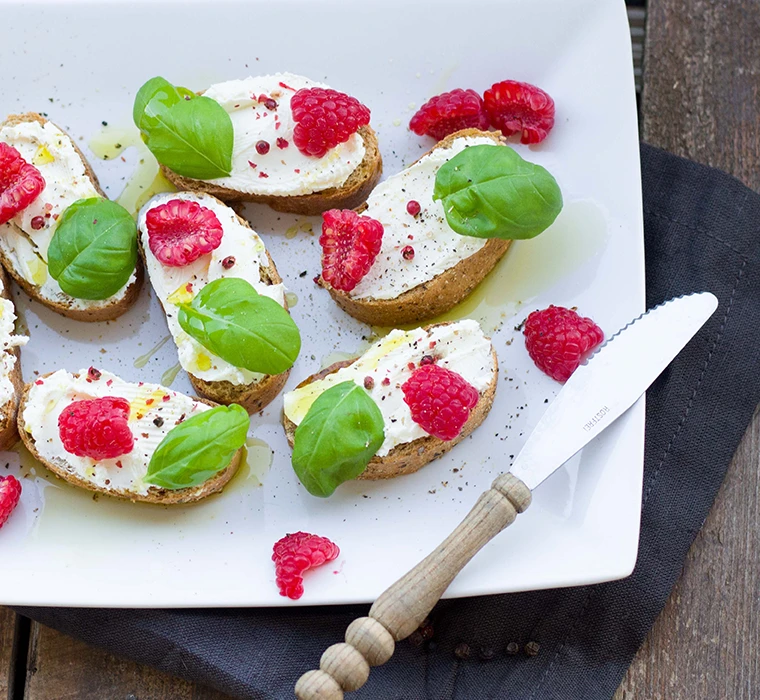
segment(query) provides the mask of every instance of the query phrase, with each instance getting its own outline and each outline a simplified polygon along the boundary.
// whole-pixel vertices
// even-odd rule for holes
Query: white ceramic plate
[[[310,76],[356,96],[371,107],[388,175],[399,170],[432,145],[405,128],[416,106],[435,93],[458,86],[483,90],[499,79],[516,78],[543,86],[557,101],[557,123],[549,138],[537,148],[516,147],[525,157],[545,165],[559,180],[567,204],[554,227],[533,241],[517,243],[480,289],[453,316],[481,319],[499,353],[501,373],[494,407],[482,428],[452,452],[413,475],[384,482],[349,482],[327,501],[309,496],[296,480],[280,421],[281,397],[252,422],[251,435],[272,447],[275,461],[258,482],[254,473],[266,467],[268,448],[260,446],[253,470],[243,470],[224,493],[192,507],[156,507],[93,497],[55,480],[23,454],[8,453],[0,471],[24,475],[21,507],[0,533],[0,599],[1,603],[97,606],[259,606],[295,604],[278,595],[270,558],[272,544],[287,532],[305,530],[331,537],[341,547],[340,559],[308,575],[301,604],[368,602],[438,544],[499,472],[505,470],[559,386],[532,366],[516,327],[531,310],[553,303],[577,307],[611,333],[644,309],[643,245],[638,140],[630,42],[623,0],[468,0],[440,0],[435,5],[405,0],[215,2],[43,3],[3,4],[0,32],[0,113],[40,111],[69,130],[84,148],[109,123],[105,141],[130,140],[121,130],[130,126],[133,95],[146,79],[158,74],[195,90],[225,79],[286,70]],[[463,596],[592,583],[627,576],[634,564],[638,538],[643,453],[643,403],[638,405],[535,492],[533,507],[464,569],[446,595]],[[177,361],[172,342],[150,351],[168,333],[163,316],[147,285],[135,307],[116,322],[91,325],[69,321],[31,302],[15,287],[14,298],[32,337],[22,356],[25,379],[59,368],[105,367],[131,380],[158,381]],[[355,352],[364,347],[371,330],[342,313],[312,281],[319,268],[317,236],[290,227],[318,221],[276,214],[264,207],[248,207],[246,214],[265,239],[291,292],[298,296],[293,315],[303,332],[303,352],[291,374],[290,387],[334,358],[334,351]],[[118,196],[146,155],[130,147],[120,159],[92,162],[110,197]],[[190,392],[189,380],[181,372],[171,387]]]

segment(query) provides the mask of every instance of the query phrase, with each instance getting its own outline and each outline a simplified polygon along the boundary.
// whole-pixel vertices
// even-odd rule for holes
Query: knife
[[[341,700],[345,691],[354,691],[366,684],[371,666],[381,665],[389,660],[395,650],[395,642],[404,639],[417,629],[456,576],[481,548],[529,507],[533,490],[632,406],[715,311],[719,302],[710,292],[703,292],[673,299],[654,308],[627,324],[605,342],[568,380],[528,438],[509,471],[497,477],[464,519],[441,545],[383,593],[372,606],[368,616],[354,620],[347,629],[344,642],[329,647],[321,657],[319,669],[306,672],[296,684],[295,692],[298,700]]]

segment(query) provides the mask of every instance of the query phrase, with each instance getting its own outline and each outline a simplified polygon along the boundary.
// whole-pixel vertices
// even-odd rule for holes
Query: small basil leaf
[[[151,127],[156,125],[156,115],[162,111],[166,111],[174,104],[183,99],[183,93],[179,92],[185,88],[177,88],[161,77],[154,77],[146,82],[137,93],[133,108],[133,121],[140,131],[146,131]]]
[[[152,455],[144,482],[172,490],[199,486],[229,465],[236,451],[244,445],[250,422],[249,414],[238,404],[221,406],[196,414],[171,429],[165,436]]]
[[[103,300],[115,294],[127,283],[135,268],[137,257],[137,235],[135,221],[126,209],[115,202],[102,198],[90,198],[76,201],[64,210],[48,248],[48,265],[50,274],[58,283],[63,291],[74,298],[92,300]]]
[[[292,464],[299,479],[312,496],[329,497],[340,484],[361,474],[384,441],[384,421],[380,409],[365,389],[352,381],[346,381],[331,387],[318,396],[295,431]]]
[[[204,347],[233,366],[265,374],[278,374],[287,370],[292,366],[299,354],[301,343],[299,330],[288,312],[273,299],[259,294],[249,282],[238,278],[221,278],[213,281],[203,287],[190,304],[181,304],[178,319],[181,327]]]
[[[524,160],[512,148],[505,146],[476,145],[466,148],[440,167],[436,175],[433,198],[442,202],[448,225],[458,234],[482,238],[529,239],[541,233],[556,219],[563,206],[562,194],[554,177],[543,167]]]

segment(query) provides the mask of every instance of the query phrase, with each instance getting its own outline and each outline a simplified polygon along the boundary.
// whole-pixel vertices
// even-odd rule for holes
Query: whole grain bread
[[[14,394],[5,404],[0,407],[0,451],[6,450],[13,446],[18,440],[17,425],[17,414],[20,396],[23,389],[23,384],[20,360],[20,351],[17,346],[3,351],[15,357],[15,362],[9,376],[14,389]],[[0,266],[0,284],[2,288],[1,297],[11,300],[8,278],[4,270]]]
[[[498,363],[495,351],[492,347],[491,352],[493,371],[490,383],[480,394],[479,399],[458,437],[450,441],[445,441],[430,435],[418,438],[410,442],[397,445],[386,456],[376,456],[371,459],[365,471],[357,479],[372,480],[385,479],[412,473],[446,453],[472,433],[484,420],[492,407],[498,379]],[[309,377],[298,385],[299,388],[325,377],[343,368],[351,365],[356,360],[348,360],[335,363]],[[295,436],[296,425],[283,414],[282,421],[289,445],[293,448]]]
[[[192,385],[197,394],[216,403],[227,405],[234,403],[241,405],[251,414],[258,412],[268,405],[280,392],[284,386],[290,374],[290,370],[276,375],[266,375],[258,381],[249,384],[235,385],[228,381],[206,381],[187,372]],[[266,251],[268,263],[267,267],[260,267],[261,278],[268,285],[280,284],[282,280],[268,251]],[[141,258],[145,261],[145,252],[142,242],[142,237],[138,234],[138,248]],[[236,213],[237,218],[241,225],[250,229],[250,223]],[[288,310],[287,300],[283,307]],[[165,314],[166,309],[161,301]]]
[[[187,504],[198,501],[214,493],[221,491],[234,475],[239,467],[243,452],[242,448],[235,453],[228,466],[203,483],[195,487],[173,490],[151,486],[146,494],[139,494],[123,489],[109,489],[100,487],[68,470],[65,460],[59,459],[48,461],[40,455],[35,440],[27,430],[22,417],[32,383],[23,386],[18,414],[18,434],[31,454],[49,470],[58,477],[75,486],[98,493],[135,502],[141,502],[165,505]],[[199,398],[198,400],[212,407],[217,405],[213,402]],[[47,377],[50,373],[41,376]]]
[[[180,190],[186,190],[210,194],[225,202],[238,202],[242,201],[266,204],[277,211],[303,215],[318,215],[327,210],[334,208],[355,208],[365,201],[377,183],[382,173],[382,160],[376,134],[370,126],[364,126],[359,129],[365,148],[365,154],[361,163],[351,174],[343,185],[308,194],[287,196],[261,195],[251,194],[228,188],[210,182],[184,177],[177,174],[165,166],[160,166],[164,176]]]
[[[124,296],[119,300],[108,299],[100,301],[92,301],[85,310],[74,307],[73,302],[51,299],[42,295],[39,286],[27,281],[15,267],[12,259],[0,247],[0,262],[12,277],[30,297],[56,312],[71,319],[88,322],[96,322],[112,320],[120,316],[128,310],[137,298],[144,278],[142,266],[139,260],[136,265],[136,280],[129,285]],[[9,116],[0,126],[12,126],[26,122],[37,122],[44,125],[49,121],[37,113],[30,112],[23,114]],[[69,138],[74,148],[84,164],[86,173],[100,196],[107,198],[90,164],[73,139]],[[19,235],[25,234],[18,228]]]
[[[351,316],[368,324],[382,326],[398,326],[433,318],[449,310],[469,295],[494,267],[508,250],[511,241],[493,238],[488,240],[480,250],[433,278],[404,292],[393,299],[355,298],[348,293],[333,288],[320,276],[317,283],[329,292],[338,305]],[[464,129],[451,134],[437,144],[421,158],[438,149],[449,147],[458,137],[486,137],[501,145],[505,141],[499,132],[489,132],[476,129]],[[367,208],[365,203],[356,210],[361,213]]]

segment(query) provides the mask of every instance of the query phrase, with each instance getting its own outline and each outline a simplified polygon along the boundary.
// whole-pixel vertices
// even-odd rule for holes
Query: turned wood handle
[[[298,700],[342,700],[344,691],[356,690],[364,685],[369,677],[370,667],[385,664],[393,655],[396,641],[404,639],[417,629],[461,570],[485,544],[514,521],[518,513],[524,512],[531,503],[531,492],[521,480],[510,474],[503,474],[495,479],[490,489],[482,494],[473,508],[452,533],[435,550],[389,588],[374,602],[368,616],[354,620],[346,631],[345,642],[332,645],[322,654],[319,670],[308,671],[297,682],[295,692]]]

